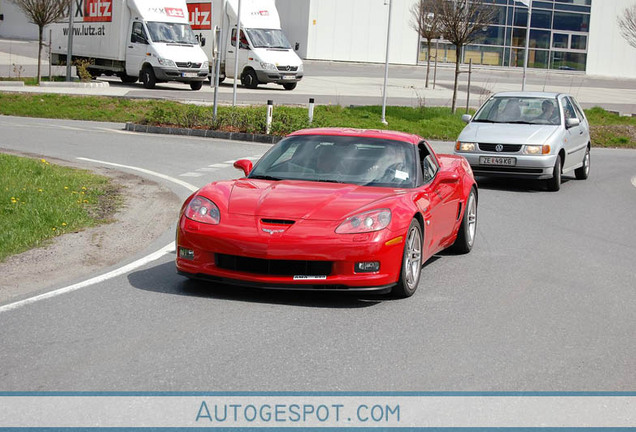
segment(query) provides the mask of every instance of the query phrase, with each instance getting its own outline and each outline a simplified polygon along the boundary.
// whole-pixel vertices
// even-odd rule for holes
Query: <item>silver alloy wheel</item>
[[[421,270],[422,246],[422,239],[420,231],[417,226],[411,226],[411,227],[407,235],[406,246],[406,250],[404,264],[405,281],[409,289],[410,290],[414,290],[419,279],[419,275]]]
[[[474,193],[471,191],[466,209],[467,223],[468,223],[467,232],[467,240],[468,244],[472,247],[475,238],[477,218],[477,207]]]

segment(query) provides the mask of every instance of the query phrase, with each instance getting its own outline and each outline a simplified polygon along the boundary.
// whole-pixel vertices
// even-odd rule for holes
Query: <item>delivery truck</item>
[[[192,90],[199,90],[207,78],[209,71],[208,59],[198,42],[188,21],[188,14],[185,0],[73,0],[74,10],[72,33],[72,62],[83,61],[91,75],[95,77],[103,74],[119,76],[123,82],[132,83],[139,79],[147,89],[152,89],[159,82],[177,81],[189,84]],[[51,42],[52,64],[59,65],[66,64],[68,49],[69,21],[51,25]]]
[[[255,89],[259,84],[276,83],[291,91],[303,77],[303,65],[302,61],[291,46],[281,28],[279,15],[274,0],[241,0],[241,11],[239,47],[236,47],[237,24],[239,0],[187,0],[190,23],[207,56],[211,66],[211,76],[214,76],[213,64],[217,50],[220,63],[219,81],[235,77],[235,59],[238,54],[238,75],[243,86]],[[217,28],[219,37],[215,37]]]

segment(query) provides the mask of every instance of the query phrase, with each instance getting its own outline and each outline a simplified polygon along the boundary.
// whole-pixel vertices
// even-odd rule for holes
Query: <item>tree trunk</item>
[[[456,45],[456,57],[455,74],[454,87],[452,101],[452,113],[455,113],[456,109],[456,105],[458,89],[458,84],[460,72],[461,50],[462,47],[460,45]]]
[[[425,87],[428,88],[429,86],[430,63],[431,61],[431,48],[432,42],[431,44],[431,39],[427,39],[427,49],[428,57],[427,61],[426,78]]]
[[[39,26],[39,36],[38,51],[38,55],[37,76],[37,83],[39,86],[41,79],[41,55],[43,40],[43,26]]]

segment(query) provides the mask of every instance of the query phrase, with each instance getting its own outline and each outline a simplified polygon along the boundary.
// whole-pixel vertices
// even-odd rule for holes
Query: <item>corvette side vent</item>
[[[267,224],[286,225],[292,225],[296,222],[292,220],[272,219],[261,219],[261,222]]]
[[[461,215],[462,208],[462,204],[460,201],[458,208],[457,217],[456,215],[456,220],[459,220]]]

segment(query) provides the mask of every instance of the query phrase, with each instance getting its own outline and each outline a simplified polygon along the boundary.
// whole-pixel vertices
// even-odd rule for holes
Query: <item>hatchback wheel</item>
[[[583,159],[583,165],[579,168],[575,170],[575,175],[578,180],[584,180],[588,178],[589,177],[590,167],[590,158],[591,160],[589,146],[586,150],[586,151],[585,155]]]
[[[547,180],[547,187],[549,191],[553,191],[555,192],[560,190],[561,182],[562,167],[561,163],[561,159],[560,155],[558,155],[553,170],[553,174],[552,178]]]

